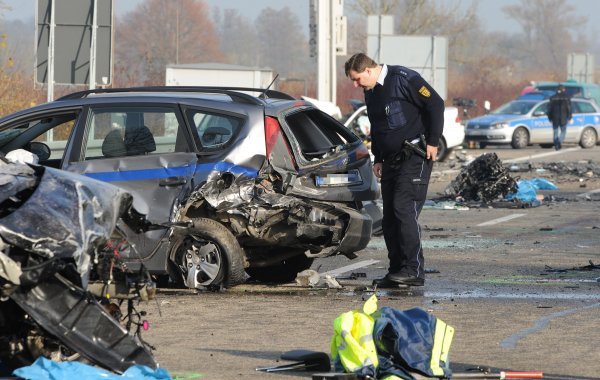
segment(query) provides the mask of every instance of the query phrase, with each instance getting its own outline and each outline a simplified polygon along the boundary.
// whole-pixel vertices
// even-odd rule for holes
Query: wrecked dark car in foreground
[[[69,361],[82,359],[119,373],[136,364],[157,368],[157,364],[148,345],[140,338],[145,322],[141,318],[143,314],[136,307],[140,301],[152,299],[156,287],[147,272],[125,273],[119,264],[118,257],[125,247],[122,235],[117,233],[117,223],[127,223],[134,230],[144,229],[148,224],[143,216],[131,208],[133,198],[121,188],[57,169],[10,163],[0,156],[0,376],[9,375],[11,370],[28,365],[41,355],[56,361]]]
[[[173,282],[192,288],[242,283],[248,276],[260,281],[291,281],[298,272],[310,267],[314,257],[342,254],[352,257],[369,243],[374,219],[381,218],[379,209],[371,201],[379,197],[377,183],[372,173],[368,149],[359,138],[337,121],[309,104],[276,91],[240,89],[188,87],[153,87],[83,91],[0,119],[0,151],[6,153],[21,149],[37,154],[41,165],[62,169],[114,184],[134,194],[134,207],[156,223],[189,223],[188,227],[151,230],[130,240],[140,257],[126,257],[130,270],[136,270],[142,264],[161,280],[168,274]]]

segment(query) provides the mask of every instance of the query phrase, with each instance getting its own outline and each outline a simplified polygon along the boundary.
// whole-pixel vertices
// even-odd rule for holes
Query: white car
[[[444,126],[443,133],[438,146],[438,160],[443,161],[448,155],[452,148],[462,145],[465,135],[465,130],[460,121],[458,108],[450,106],[445,108],[444,117]],[[361,138],[366,139],[370,139],[370,122],[367,115],[366,105],[362,105],[348,117],[344,123],[345,126],[350,129]]]

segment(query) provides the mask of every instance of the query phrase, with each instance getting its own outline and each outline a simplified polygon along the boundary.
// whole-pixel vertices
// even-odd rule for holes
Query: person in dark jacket
[[[552,96],[550,98],[548,113],[548,117],[553,126],[553,141],[556,150],[560,150],[564,141],[566,133],[566,128],[569,121],[572,117],[572,108],[570,99],[566,93],[564,86],[559,85],[556,93]],[[560,128],[560,134],[558,133]]]
[[[423,286],[425,280],[423,251],[421,243],[421,233],[418,218],[426,198],[429,180],[433,164],[436,159],[438,143],[443,131],[444,115],[444,102],[434,89],[416,72],[403,66],[380,65],[362,52],[352,56],[345,64],[345,73],[353,82],[355,87],[363,88],[369,118],[371,125],[372,152],[374,156],[373,172],[381,181],[381,188],[383,200],[383,234],[388,252],[389,268],[386,276],[373,282],[380,287],[415,286]],[[420,154],[415,147],[421,148]]]

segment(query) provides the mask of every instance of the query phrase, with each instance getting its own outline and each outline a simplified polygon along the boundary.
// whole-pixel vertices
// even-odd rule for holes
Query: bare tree
[[[582,28],[587,22],[587,18],[574,15],[574,8],[564,0],[521,0],[519,4],[504,7],[503,11],[520,25],[525,38],[521,39],[522,43],[516,46],[523,52],[527,52],[533,60],[533,64],[539,67],[563,71],[566,64],[567,53],[584,50],[587,44],[582,32]]]
[[[349,9],[362,16],[373,15],[393,15],[395,22],[395,33],[401,35],[415,35],[419,34],[446,35],[449,39],[450,48],[449,52],[451,61],[460,58],[453,54],[454,48],[468,43],[465,37],[469,31],[478,26],[477,14],[478,0],[471,0],[465,7],[462,1],[458,0],[447,1],[423,0],[354,0],[349,3]]]
[[[209,62],[222,62],[224,58],[220,50],[218,39],[213,22],[207,17],[208,11],[208,5],[202,0],[145,0],[132,11],[117,20],[115,42],[115,82],[119,85],[142,84],[164,84],[166,64]]]
[[[258,48],[260,65],[270,67],[283,76],[303,76],[308,70],[308,57],[309,55],[307,37],[303,32],[297,17],[287,6],[278,11],[271,8],[267,8],[263,9],[257,18],[255,24],[259,39]]]
[[[215,14],[215,22],[218,26],[221,48],[225,56],[228,63],[251,66],[257,66],[259,63],[259,55],[257,48],[259,41],[256,29],[253,24],[236,9],[225,9],[222,15],[217,11]]]

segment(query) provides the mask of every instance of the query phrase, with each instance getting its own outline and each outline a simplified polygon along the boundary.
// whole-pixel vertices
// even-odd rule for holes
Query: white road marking
[[[593,194],[598,193],[600,193],[600,189],[596,189],[585,193],[578,194],[575,196],[580,197],[586,197]]]
[[[342,267],[325,272],[320,274],[321,277],[328,275],[335,277],[347,272],[374,264],[379,262],[379,260],[369,259],[371,260],[366,260],[362,261]]]
[[[526,161],[530,161],[533,159],[541,158],[546,157],[557,155],[569,152],[580,150],[583,149],[580,147],[573,147],[575,148],[562,149],[558,151],[555,151],[533,155],[526,156],[513,159],[503,160],[503,163],[514,163]]]
[[[476,226],[487,226],[496,224],[500,223],[517,218],[527,215],[525,214],[512,214],[507,216],[495,219],[482,223],[481,223]]]

